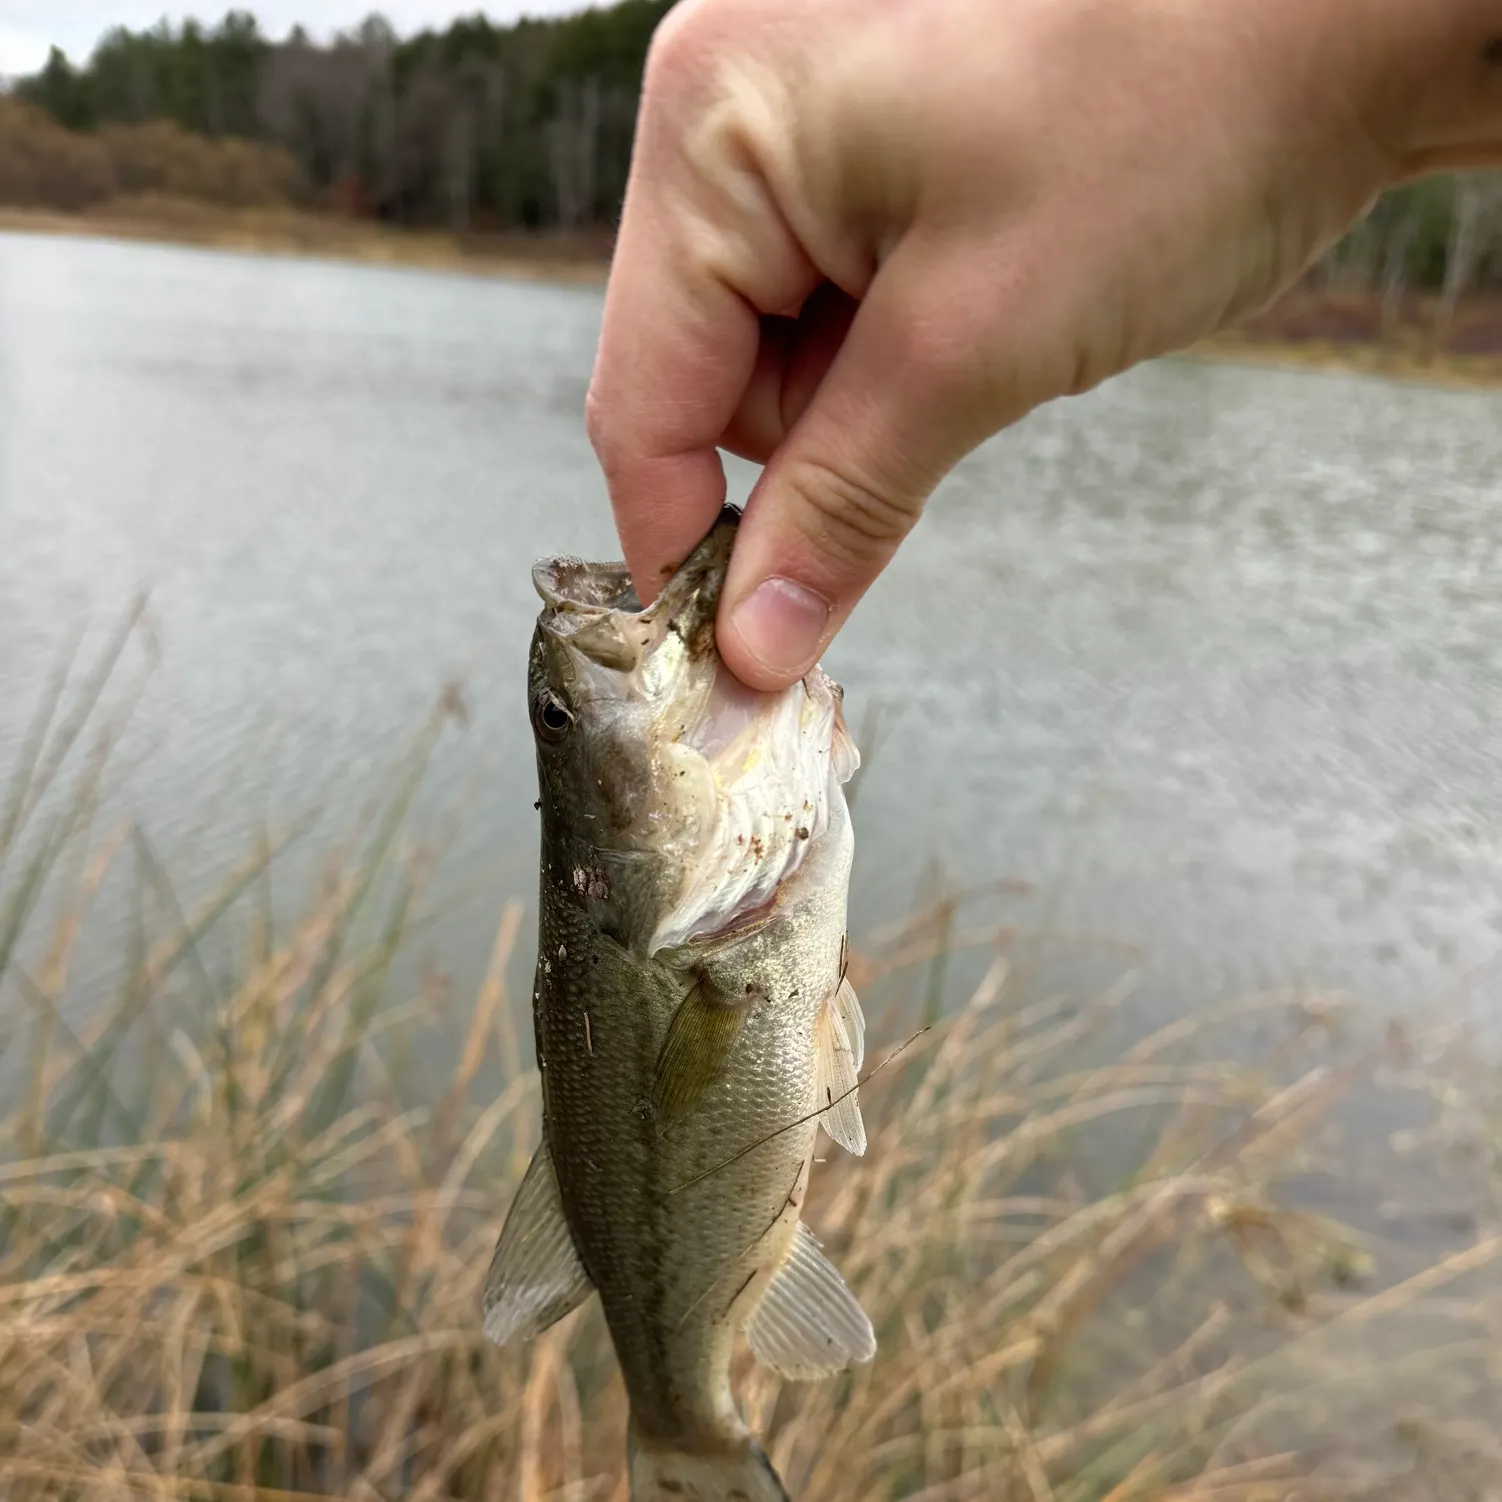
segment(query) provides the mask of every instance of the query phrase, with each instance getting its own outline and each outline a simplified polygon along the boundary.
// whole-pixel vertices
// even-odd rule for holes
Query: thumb
[[[815,662],[914,526],[932,489],[972,444],[960,415],[974,403],[966,400],[965,366],[975,363],[963,330],[946,340],[942,318],[928,321],[904,298],[891,261],[872,284],[837,355],[804,411],[770,459],[751,495],[733,550],[717,622],[719,652],[732,673],[753,688],[776,691],[798,680]]]

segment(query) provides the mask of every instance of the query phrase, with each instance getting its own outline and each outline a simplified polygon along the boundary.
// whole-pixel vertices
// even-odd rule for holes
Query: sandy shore
[[[79,235],[185,245],[243,253],[295,255],[480,275],[592,285],[603,284],[609,265],[609,239],[601,234],[461,235],[433,230],[402,229],[291,210],[228,210],[186,203],[149,201],[76,214],[0,207],[0,231]],[[1190,348],[1185,357],[1347,373],[1454,387],[1502,387],[1502,355],[1446,355],[1428,358],[1408,347],[1393,347],[1378,342],[1283,338],[1232,330]]]

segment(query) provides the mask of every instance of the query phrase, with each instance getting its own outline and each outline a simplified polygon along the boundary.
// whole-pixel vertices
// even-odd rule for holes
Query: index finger
[[[713,91],[713,71],[671,39],[684,33],[680,26],[654,51],[649,63],[617,244],[607,286],[599,345],[587,403],[588,432],[605,475],[624,557],[644,605],[705,533],[725,500],[726,482],[718,447],[753,377],[760,340],[759,316],[799,303],[818,280],[744,152],[735,150],[731,101]]]
[[[724,500],[727,482],[717,446],[734,413],[754,367],[759,331],[757,315],[730,289],[683,260],[676,245],[650,224],[658,217],[649,189],[645,202],[628,203],[608,283],[599,345],[587,402],[588,433],[604,472],[624,556],[643,604],[648,603],[685,555],[707,531]]]

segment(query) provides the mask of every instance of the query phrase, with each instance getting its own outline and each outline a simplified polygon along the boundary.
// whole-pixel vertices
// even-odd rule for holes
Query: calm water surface
[[[1143,946],[1152,1002],[1166,1013],[1242,990],[1303,980],[1354,988],[1381,1007],[1408,1008],[1454,986],[1456,1010],[1497,1016],[1499,985],[1487,967],[1502,934],[1502,396],[1169,361],[1040,412],[966,461],[830,654],[858,726],[880,704],[880,745],[860,788],[853,928],[860,933],[906,908],[929,857],[963,881],[1017,875],[1039,888],[1012,915]],[[237,861],[253,825],[318,804],[338,813],[372,790],[408,741],[446,677],[462,677],[471,719],[434,768],[425,816],[466,810],[444,879],[473,895],[438,933],[445,962],[466,982],[481,968],[499,900],[532,894],[536,845],[532,756],[522,691],[534,555],[565,550],[614,556],[608,505],[579,421],[601,306],[597,291],[97,242],[0,236],[0,767],[8,767],[59,647],[86,620],[97,635],[148,586],[164,654],[138,719],[139,762],[114,791],[188,887]]]

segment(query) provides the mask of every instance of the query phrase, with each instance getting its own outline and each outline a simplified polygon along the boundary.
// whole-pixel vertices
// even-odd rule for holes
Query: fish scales
[[[768,998],[753,1003],[735,1050],[735,1069],[709,1089],[692,1122],[662,1129],[647,1107],[653,1072],[664,1037],[683,994],[670,979],[633,963],[615,944],[594,936],[568,902],[544,897],[543,938],[555,957],[541,985],[537,1026],[544,1068],[547,1133],[569,1223],[586,1269],[600,1294],[640,1430],[669,1437],[680,1422],[710,1433],[725,1423],[728,1382],[715,1380],[731,1358],[730,1306],[758,1266],[782,1250],[765,1242],[777,1219],[800,1206],[815,1124],[779,1130],[814,1110],[813,1021],[822,999],[814,984],[784,975],[774,952],[757,972]],[[742,1147],[769,1138],[736,1162],[719,1166]],[[799,1029],[785,1025],[792,1010],[807,1018]],[[808,1081],[803,1092],[789,1091],[788,1079]],[[590,1012],[590,1046],[586,1046],[583,1017]]]

